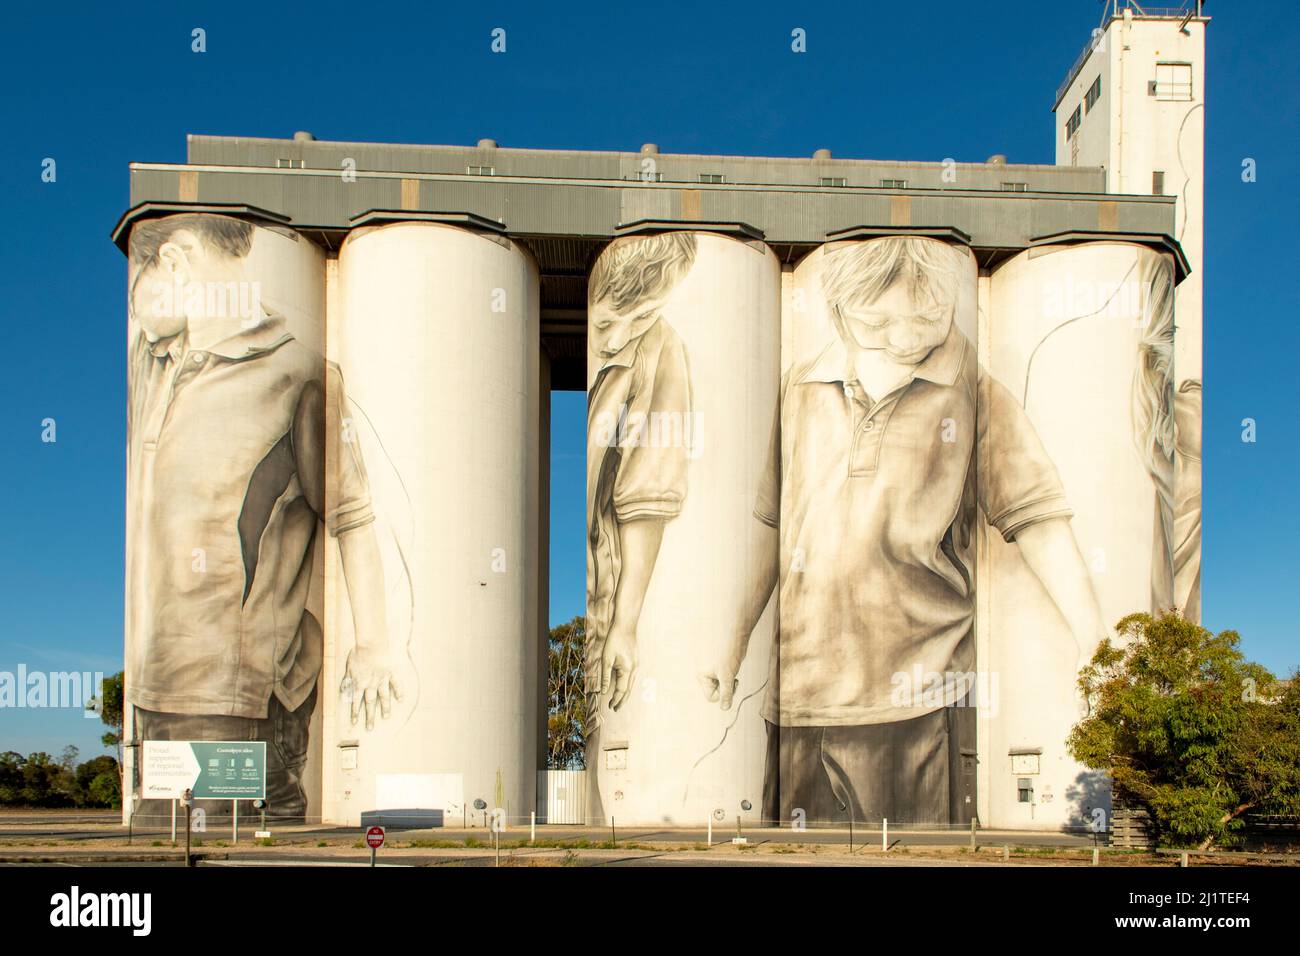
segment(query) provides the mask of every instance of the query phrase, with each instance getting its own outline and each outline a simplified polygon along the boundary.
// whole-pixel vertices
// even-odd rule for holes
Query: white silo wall
[[[334,705],[325,736],[325,816],[330,820],[354,824],[367,809],[442,809],[447,825],[484,821],[473,801],[504,810],[511,826],[527,822],[535,800],[538,705],[537,571],[539,347],[538,276],[532,258],[510,240],[439,224],[401,223],[354,231],[340,249],[336,317],[330,324],[330,358],[340,366],[344,429],[364,460],[382,579],[376,612],[374,580],[362,580],[362,603],[340,549],[332,549],[328,564]],[[364,707],[355,722],[345,692],[347,660],[363,642],[359,631],[378,615],[401,696],[367,728]],[[335,501],[350,497],[340,482]]]
[[[274,771],[268,780],[273,813],[319,816],[320,706],[316,688],[321,668],[323,574],[317,508],[323,508],[319,402],[324,389],[325,259],[322,249],[290,229],[206,214],[185,214],[135,224],[128,276],[135,293],[128,315],[128,467],[126,509],[125,639],[127,739],[263,739],[273,748],[272,722],[294,726],[293,778]],[[171,812],[169,801],[142,802],[139,821]],[[294,447],[303,454],[283,455],[297,423],[311,436]],[[229,801],[203,804],[208,816],[230,813]],[[127,780],[133,779],[137,749],[126,748]]]
[[[1023,406],[1059,474],[1073,516],[1070,524],[1098,601],[1103,625],[1110,628],[1126,614],[1168,607],[1173,601],[1168,504],[1159,504],[1172,482],[1167,388],[1172,380],[1172,307],[1161,315],[1153,288],[1173,279],[1170,258],[1139,245],[1108,242],[1039,248],[1023,252],[997,269],[991,280],[987,366]],[[998,711],[981,749],[989,782],[987,823],[996,827],[1052,829],[1092,823],[1094,807],[1109,811],[1109,795],[1100,776],[1077,765],[1066,752],[1065,739],[1080,715],[1076,683],[1076,615],[1064,615],[1026,564],[1018,548],[990,532],[980,572],[987,609],[981,620],[993,670],[999,677]],[[1017,780],[1032,780],[1032,800],[1021,802]]]
[[[624,237],[606,249],[592,274],[628,255],[612,270],[626,309],[641,310],[646,298],[665,293],[656,323],[637,325],[608,369],[597,328],[589,327],[588,535],[613,536],[658,522],[663,534],[635,628],[637,661],[631,688],[618,710],[610,708],[614,690],[592,695],[599,729],[588,742],[589,820],[606,824],[702,826],[715,811],[732,826],[737,816],[754,824],[761,811],[766,735],[760,709],[768,680],[776,608],[768,607],[755,629],[738,672],[734,703],[728,711],[709,698],[701,679],[728,647],[765,545],[774,543],[753,515],[759,474],[769,444],[778,386],[780,267],[768,247],[709,233],[677,233],[666,252],[661,237]],[[589,552],[588,589],[589,667],[598,683],[603,636],[614,618],[626,623],[632,586],[616,583],[633,559],[620,551],[618,570],[613,572],[608,537]],[[678,273],[660,288],[654,283],[676,254]],[[642,411],[652,416],[641,447],[635,428]],[[589,323],[597,320],[595,277],[589,289]],[[628,429],[620,434],[616,420],[626,405]],[[593,589],[613,600],[593,601]]]

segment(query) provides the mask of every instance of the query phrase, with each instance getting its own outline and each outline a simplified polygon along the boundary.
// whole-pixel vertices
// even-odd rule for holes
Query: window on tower
[[[1069,118],[1066,125],[1066,131],[1067,139],[1072,137],[1077,133],[1081,123],[1082,115],[1082,107],[1078,105]]]
[[[1156,79],[1151,85],[1151,92],[1159,101],[1190,101],[1192,97],[1192,66],[1188,63],[1158,63],[1156,67]]]
[[[1085,107],[1087,112],[1090,112],[1100,97],[1101,93],[1101,79],[1099,74],[1089,88],[1085,96]]]

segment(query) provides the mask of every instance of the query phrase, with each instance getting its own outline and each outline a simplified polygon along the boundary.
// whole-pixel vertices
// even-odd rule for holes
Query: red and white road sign
[[[374,849],[378,849],[384,844],[385,838],[385,831],[383,827],[377,826],[372,826],[367,830],[365,839],[369,848]]]

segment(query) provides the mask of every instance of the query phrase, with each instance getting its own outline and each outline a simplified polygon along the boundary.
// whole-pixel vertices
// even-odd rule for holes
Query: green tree
[[[99,709],[102,722],[111,728],[110,732],[104,734],[101,739],[104,746],[114,748],[116,752],[116,768],[118,775],[118,789],[119,795],[124,789],[122,776],[123,771],[124,703],[124,672],[119,672],[103,679],[101,697],[94,702]]]
[[[63,767],[46,752],[34,752],[27,756],[22,766],[22,780],[18,801],[21,805],[35,807],[55,807],[72,805],[73,800]]]
[[[1300,680],[1279,681],[1265,668],[1243,658],[1236,631],[1224,631],[1216,635],[1173,612],[1129,615],[1117,625],[1120,643],[1104,642],[1078,680],[1089,705],[1089,715],[1074,727],[1066,743],[1071,755],[1085,766],[1110,773],[1116,803],[1147,809],[1160,845],[1205,847],[1236,842],[1246,813],[1300,815]]]
[[[548,668],[548,769],[583,769],[584,761],[586,708],[585,671],[586,634],[584,617],[576,616],[570,622],[552,627],[549,637]]]
[[[77,804],[81,806],[118,807],[120,803],[120,779],[117,761],[109,755],[100,755],[79,765],[75,772]]]
[[[115,809],[120,808],[121,802],[119,783],[120,778],[116,768],[111,772],[100,773],[92,780],[88,788],[88,805],[108,807]]]
[[[23,786],[23,766],[25,759],[22,754],[12,751],[0,753],[0,805],[11,806],[21,803],[21,793]]]

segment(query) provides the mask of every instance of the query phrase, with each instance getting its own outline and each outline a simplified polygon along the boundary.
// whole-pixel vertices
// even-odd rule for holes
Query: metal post
[[[232,800],[232,843],[237,845],[238,831],[238,821],[237,812],[238,800]]]
[[[612,815],[610,819],[611,831],[611,841],[615,849],[617,841],[616,834],[615,821]]]
[[[177,806],[175,797],[171,802],[171,843],[174,848],[176,844],[176,812]]]
[[[191,853],[192,810],[188,803],[185,805],[185,815],[186,819],[185,834],[186,838],[185,843],[186,867],[193,867],[193,859]]]
[[[374,868],[376,865],[376,859],[377,849],[374,847],[370,847],[370,867]]]
[[[970,848],[972,851],[976,850],[976,835],[977,819],[973,816],[970,821]]]
[[[710,814],[707,819],[707,844],[710,848],[712,845],[712,814]]]
[[[500,863],[499,842],[499,830],[495,827],[493,828],[494,836],[496,859],[495,864],[498,868]]]
[[[738,813],[736,818],[737,824],[736,833],[737,839],[742,838],[741,817]]]
[[[854,848],[853,815],[852,804],[850,803],[848,808],[849,812],[849,851],[852,855]]]
[[[887,818],[883,818],[882,821],[882,845],[881,843],[882,852],[888,852],[888,822]]]
[[[1187,851],[1183,851],[1180,855],[1180,867],[1185,868],[1189,866],[1189,855]]]
[[[535,842],[536,815],[536,811],[530,812],[530,844]]]
[[[1004,861],[1009,861],[1009,845],[1004,844],[1003,849],[1003,857]]]
[[[1092,853],[1092,865],[1095,866],[1099,865],[1099,848],[1094,847]]]

